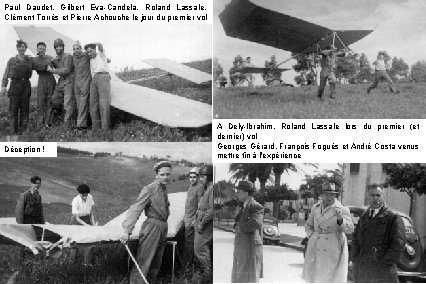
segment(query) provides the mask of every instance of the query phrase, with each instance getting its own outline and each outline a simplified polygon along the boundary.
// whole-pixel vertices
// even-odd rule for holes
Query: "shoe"
[[[367,94],[370,94],[371,89],[368,89],[367,92]]]

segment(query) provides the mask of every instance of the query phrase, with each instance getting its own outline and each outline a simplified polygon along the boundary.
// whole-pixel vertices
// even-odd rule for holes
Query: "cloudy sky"
[[[82,150],[92,152],[108,152],[112,154],[119,152],[121,152],[126,155],[137,156],[151,156],[155,155],[159,157],[165,157],[170,154],[172,160],[176,160],[185,159],[194,162],[198,162],[211,163],[211,143],[181,142],[183,143],[175,142],[171,143],[167,142],[157,143],[136,143],[131,142],[119,143],[107,143],[103,142],[79,143],[69,142],[71,143],[61,142],[57,146],[68,148]]]
[[[145,68],[151,68],[151,66],[142,63],[141,59],[157,58],[161,57],[170,59],[181,63],[211,58],[212,40],[212,27],[208,25],[139,25],[135,24],[131,25],[95,25],[78,24],[74,25],[41,25],[44,27],[50,27],[63,34],[73,39],[79,40],[83,45],[92,42],[99,42],[103,43],[107,55],[112,61],[109,67],[113,70],[119,70],[124,67]],[[18,38],[12,25],[0,25],[0,36],[3,42],[0,48],[0,73],[4,70],[8,59],[17,53],[15,46]],[[31,54],[28,49],[27,54]]]
[[[418,60],[426,60],[426,1],[420,0],[359,0],[355,1],[347,0],[329,0],[325,1],[311,0],[250,0],[257,5],[332,29],[374,29],[373,33],[350,47],[357,53],[365,53],[372,64],[379,50],[386,50],[393,57],[402,57],[410,66]],[[228,76],[228,71],[232,66],[232,62],[235,56],[239,54],[244,57],[251,56],[253,64],[257,66],[263,66],[265,62],[271,55],[275,54],[279,63],[290,57],[290,53],[278,49],[244,41],[226,36],[218,17],[220,13],[231,0],[215,1],[214,14],[214,53],[225,71],[225,75]],[[283,74],[284,81],[291,82],[296,73],[290,71]],[[289,61],[284,67],[291,67],[295,61]],[[261,83],[261,78],[256,78],[257,83]]]
[[[285,183],[289,185],[291,189],[296,190],[298,189],[300,185],[304,182],[305,174],[311,175],[315,175],[317,173],[321,173],[325,170],[332,170],[340,168],[336,163],[321,163],[323,164],[318,164],[318,168],[317,168],[303,164],[296,164],[301,171],[297,173],[290,172],[289,174],[284,173],[281,179],[282,183]],[[229,172],[229,164],[220,163],[222,164],[215,164],[215,181],[225,180],[227,181],[231,178],[231,174]],[[255,187],[259,188],[260,185],[257,182]]]

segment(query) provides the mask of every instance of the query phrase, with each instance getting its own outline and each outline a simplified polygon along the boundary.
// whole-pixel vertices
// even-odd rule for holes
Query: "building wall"
[[[382,165],[378,163],[376,164],[359,164],[359,172],[350,172],[350,163],[345,163],[343,176],[344,176],[342,200],[346,205],[359,206],[363,206],[368,207],[367,193],[366,192],[367,185],[377,183],[379,184],[384,182],[386,178],[386,174],[382,170]],[[415,203],[413,209],[413,221],[415,226],[419,232],[422,240],[423,247],[426,248],[426,196],[415,196]],[[409,196],[405,193],[400,192],[391,188],[385,188],[385,199],[388,206],[393,209],[404,213],[409,214],[410,200]]]

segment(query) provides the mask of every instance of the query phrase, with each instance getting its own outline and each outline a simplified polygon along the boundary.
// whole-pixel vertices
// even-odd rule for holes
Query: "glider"
[[[350,45],[370,34],[373,30],[333,30],[293,17],[270,10],[257,5],[248,0],[233,0],[219,16],[225,32],[228,36],[261,44],[288,51],[294,54],[300,54],[315,53],[322,49],[326,49],[328,45],[333,44],[338,49],[346,49]]]
[[[146,59],[141,61],[155,67],[166,71],[193,82],[200,84],[207,82],[212,81],[212,75],[189,67],[185,65],[163,58],[158,58],[154,59]]]
[[[275,70],[280,72],[284,72],[292,69],[287,68],[277,68],[259,67],[252,67],[246,66],[248,67],[243,67],[240,69],[237,70],[242,73],[262,74],[267,72],[270,70]]]
[[[26,247],[35,254],[49,255],[53,255],[64,248],[75,247],[85,247],[96,244],[114,243],[118,243],[123,230],[121,225],[125,218],[127,211],[121,214],[103,226],[55,225],[57,224],[16,224],[16,218],[0,218],[0,244],[7,245],[18,245]],[[187,192],[170,193],[168,196],[170,204],[170,215],[168,219],[168,227],[167,244],[173,245],[173,254],[172,277],[174,277],[175,257],[178,235],[184,227],[183,219],[185,212],[185,207],[184,209]],[[130,242],[139,242],[139,232],[142,224],[146,218],[144,214],[140,216],[130,237]],[[36,231],[38,231],[41,238],[36,238]]]
[[[145,87],[130,84],[129,82],[124,82],[110,72],[111,78],[111,105],[122,110],[144,118],[159,124],[166,125],[170,127],[197,128],[212,124],[211,105]],[[72,54],[72,46],[76,41],[48,27],[22,26],[13,26],[19,38],[26,42],[33,54],[37,54],[36,49],[37,42],[44,41],[48,47],[45,53],[55,57],[56,55],[52,47],[55,39],[60,38],[64,40],[65,46],[65,52]]]

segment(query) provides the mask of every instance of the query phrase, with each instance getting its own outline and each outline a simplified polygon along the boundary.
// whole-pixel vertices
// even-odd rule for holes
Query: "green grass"
[[[30,120],[28,128],[23,134],[20,140],[37,141],[68,142],[122,141],[120,142],[149,142],[153,141],[160,142],[200,142],[211,141],[212,134],[211,125],[200,128],[173,128],[161,125],[136,116],[121,110],[111,107],[111,130],[107,131],[98,131],[86,130],[80,131],[76,129],[70,130],[64,130],[59,123],[48,129],[37,129],[36,124],[36,111],[37,99],[36,88],[32,88],[32,94],[30,102]],[[203,102],[208,104],[212,104],[212,92],[211,83],[199,85],[173,75],[173,86],[170,79],[167,75],[166,77],[151,80],[137,83],[139,85],[155,89],[194,100]],[[9,99],[4,96],[0,96],[0,141],[6,141],[8,135],[10,135],[8,107],[9,107]],[[116,75],[124,80],[156,76],[165,72],[158,69],[144,69],[142,70],[129,71]],[[196,69],[206,72],[211,73],[211,60],[193,62],[186,64]]]
[[[265,119],[269,118],[274,119],[359,119],[394,119],[398,118],[409,119],[426,119],[426,84],[401,83],[397,85],[401,92],[397,95],[391,94],[386,84],[382,83],[367,96],[368,85],[337,85],[337,99],[333,100],[329,99],[329,86],[325,89],[323,102],[316,97],[318,87],[308,86],[298,88],[280,87],[263,87],[245,88],[241,87],[219,88],[214,88],[214,118],[231,119]]]
[[[87,182],[91,188],[91,193],[94,197],[95,203],[94,209],[97,222],[103,225],[123,212],[135,201],[143,185],[150,183],[154,179],[153,166],[156,161],[148,161],[136,158],[118,157],[109,157],[96,158],[63,154],[56,158],[0,158],[0,167],[1,171],[0,180],[0,217],[14,217],[15,206],[20,194],[29,188],[29,176],[38,175],[42,177],[42,185],[40,191],[43,198],[45,218],[47,222],[54,224],[70,224],[72,198],[77,195],[76,186],[82,182]],[[73,264],[68,257],[69,251],[65,250],[63,255],[58,259],[42,259],[36,255],[27,258],[22,268],[19,264],[20,249],[15,246],[0,245],[0,283],[5,283],[10,276],[16,271],[20,271],[16,280],[20,283],[118,283],[127,276],[127,261],[126,252],[123,246],[119,244],[101,245],[95,248],[95,264],[89,268],[82,265],[82,255]],[[187,191],[189,180],[179,180],[178,176],[188,172],[190,168],[174,165],[173,169],[172,182],[168,187],[169,193]],[[171,283],[170,271],[164,268],[160,274],[158,283]],[[191,275],[178,276],[176,283],[190,283]]]

